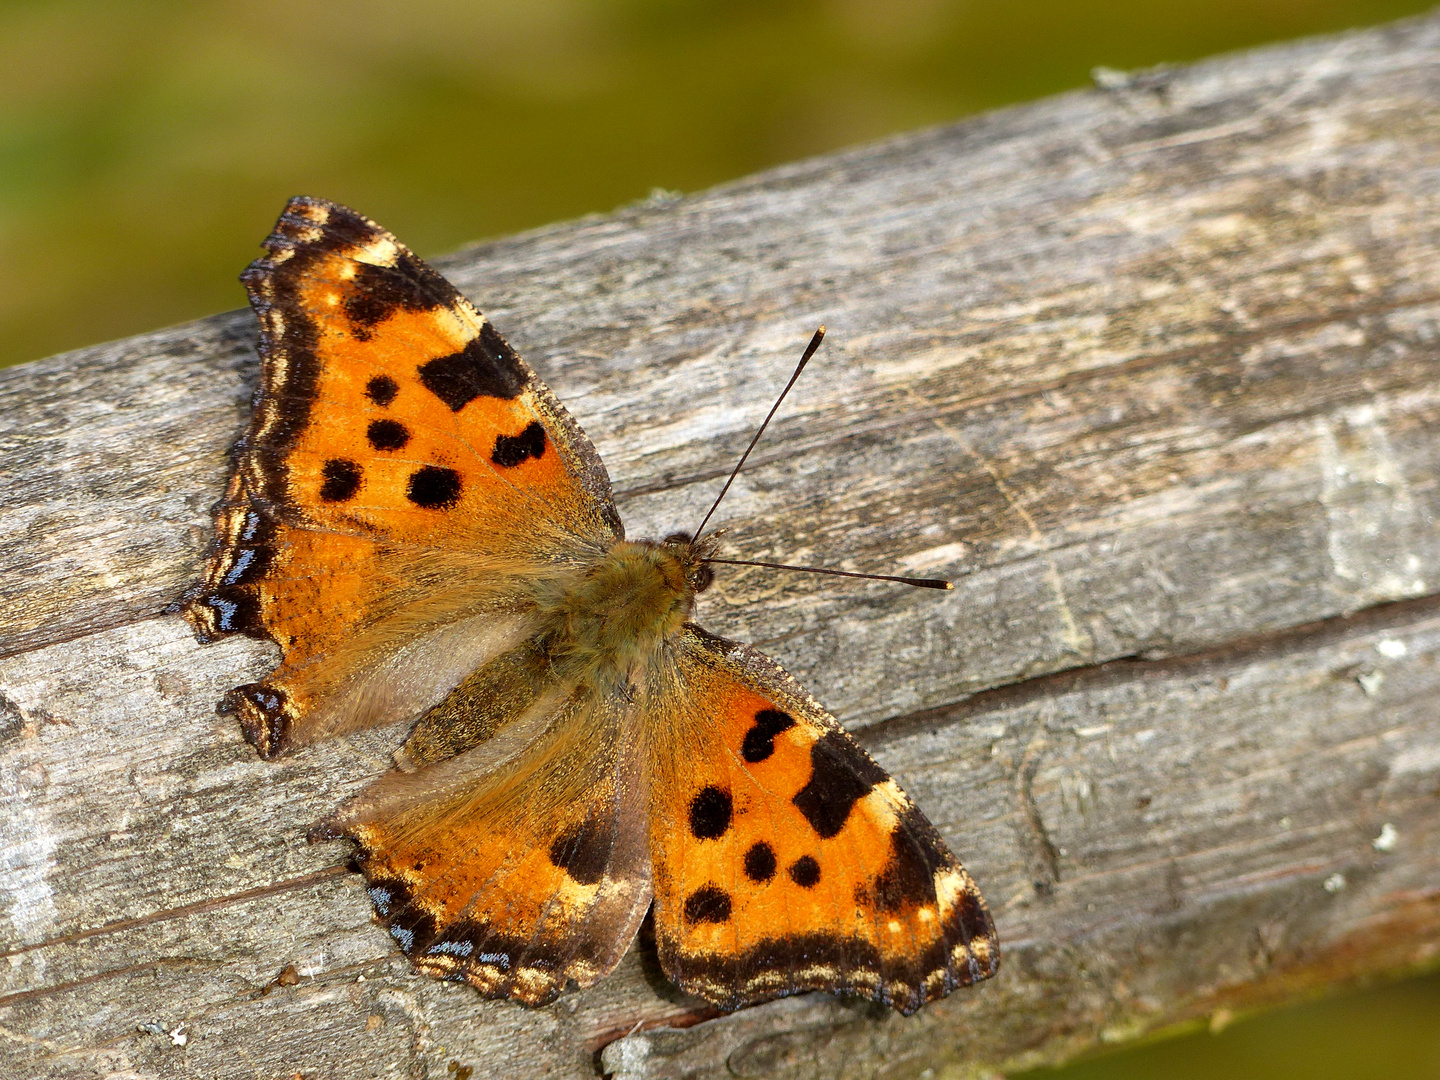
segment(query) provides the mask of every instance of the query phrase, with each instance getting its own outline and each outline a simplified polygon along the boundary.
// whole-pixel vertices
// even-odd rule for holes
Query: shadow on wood
[[[640,948],[605,983],[534,1012],[414,975],[378,927],[341,844],[306,846],[305,829],[384,767],[395,730],[338,740],[274,765],[260,762],[213,705],[226,688],[264,673],[274,657],[252,640],[201,647],[164,607],[199,573],[214,503],[257,376],[251,318],[239,312],[0,373],[0,805],[0,1054],[10,1075],[202,1077],[561,1076],[892,1076],[1033,1066],[1209,1014],[1272,1003],[1340,981],[1434,964],[1440,944],[1440,299],[1440,19],[1261,51],[1070,95],[791,167],[675,202],[647,204],[459,253],[441,266],[493,318],[583,424],[608,464],[631,535],[661,535],[698,519],[816,323],[832,337],[725,503],[735,555],[956,578],[950,595],[727,568],[698,613],[709,628],[768,650],[856,731],[934,820],[990,897],[1006,955],[997,979],[905,1018],[815,995],[710,1019],[665,986]]]

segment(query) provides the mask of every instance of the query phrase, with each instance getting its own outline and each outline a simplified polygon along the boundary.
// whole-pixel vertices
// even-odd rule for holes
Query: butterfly
[[[604,465],[576,421],[468,299],[375,223],[342,205],[303,196],[290,201],[243,280],[260,325],[261,385],[216,517],[217,536],[204,577],[181,607],[203,642],[238,632],[278,643],[283,659],[263,681],[235,687],[222,702],[265,760],[361,727],[415,721],[391,769],[314,829],[312,839],[351,838],[377,916],[419,971],[536,1007],[614,970],[652,905],[660,966],[680,988],[727,1010],[812,989],[860,995],[908,1012],[996,972],[999,954],[993,923],[975,884],[913,802],[832,716],[768,656],[706,632],[690,619],[695,600],[713,577],[714,539],[626,540]]]

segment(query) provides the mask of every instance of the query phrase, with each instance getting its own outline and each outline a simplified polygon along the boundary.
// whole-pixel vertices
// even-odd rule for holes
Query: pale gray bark
[[[199,573],[215,501],[257,377],[252,319],[239,312],[0,372],[0,953],[0,1073],[60,1077],[592,1076],[601,1066],[629,1077],[958,1075],[1056,1060],[1178,1022],[1274,1002],[1343,980],[1435,962],[1440,943],[1440,19],[1265,50],[1071,95],[785,168],[676,202],[648,204],[458,253],[442,267],[493,318],[583,424],[608,464],[632,536],[694,525],[817,322],[831,337],[723,508],[735,555],[957,578],[951,595],[731,568],[702,602],[704,625],[770,651],[862,737],[941,829],[988,894],[1005,950],[1000,976],[907,1018],[815,994],[714,1019],[668,987],[641,946],[600,986],[535,1012],[413,975],[371,913],[342,844],[305,845],[305,829],[383,768],[396,731],[338,740],[277,764],[261,763],[214,707],[224,689],[263,674],[274,655],[248,639],[201,647],[164,607]],[[271,985],[292,964],[299,982]]]

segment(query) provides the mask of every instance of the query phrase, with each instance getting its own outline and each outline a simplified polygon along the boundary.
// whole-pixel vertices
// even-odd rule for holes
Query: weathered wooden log
[[[789,167],[679,201],[659,201],[461,252],[441,266],[504,330],[583,424],[609,465],[632,536],[694,524],[815,323],[832,336],[725,504],[736,555],[956,577],[951,595],[730,568],[698,612],[707,628],[764,647],[853,727],[935,821],[989,896],[1005,951],[1000,976],[906,1018],[816,994],[718,1017],[668,987],[642,937],[613,978],[536,1012],[414,975],[371,914],[342,844],[306,845],[305,829],[384,768],[396,730],[339,739],[276,764],[261,763],[214,704],[226,688],[264,673],[274,655],[248,639],[201,648],[166,606],[199,574],[215,502],[258,375],[251,316],[238,312],[0,373],[0,932],[0,1074],[31,1077],[750,1076],[968,1075],[1056,1060],[1176,1023],[1268,1004],[1346,980],[1408,970],[1440,958],[1440,18],[1431,18],[1146,75]]]

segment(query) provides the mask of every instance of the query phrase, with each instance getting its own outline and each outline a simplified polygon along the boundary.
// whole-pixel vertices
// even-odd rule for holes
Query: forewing
[[[644,801],[631,705],[622,697],[600,698],[588,691],[552,692],[542,693],[523,713],[478,747],[411,773],[390,772],[320,828],[321,837],[350,836],[359,844],[358,862],[379,916],[418,969],[436,977],[469,981],[486,996],[539,1005],[553,1000],[570,982],[587,987],[614,968],[632,940],[651,898]]]
[[[350,727],[404,718],[437,701],[464,671],[443,628],[463,619],[514,612],[530,576],[594,557],[622,535],[603,465],[583,433],[531,370],[463,296],[385,231],[347,207],[299,197],[291,201],[265,244],[267,253],[242,275],[261,326],[262,374],[252,424],[237,448],[235,468],[217,513],[217,541],[203,583],[188,596],[183,610],[204,640],[239,631],[278,642],[285,655],[279,668],[261,683],[235,689],[229,700],[264,757]],[[408,666],[407,701],[354,684],[359,671],[383,669],[389,661]],[[438,629],[445,642],[428,648],[419,641]],[[397,662],[394,653],[407,642],[414,654]],[[492,654],[482,643],[476,660]]]
[[[687,627],[675,644],[672,664],[656,665],[647,683],[648,780],[657,939],[662,967],[681,987],[728,1009],[807,990],[856,993],[891,1005],[905,1013],[996,972],[998,948],[992,921],[975,884],[913,802],[849,735],[773,661],[750,649]]]

